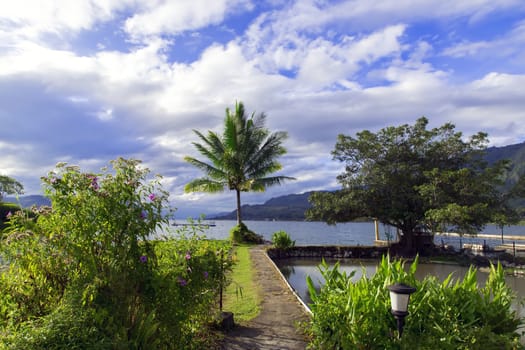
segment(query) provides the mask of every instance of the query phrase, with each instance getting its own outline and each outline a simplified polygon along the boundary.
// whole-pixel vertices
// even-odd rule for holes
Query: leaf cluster
[[[488,280],[484,286],[480,287],[477,281],[475,268],[471,268],[462,280],[454,280],[451,275],[441,283],[434,276],[428,276],[422,281],[416,280],[417,259],[407,270],[401,260],[391,261],[385,256],[373,276],[367,277],[363,270],[363,278],[353,282],[355,271],[349,274],[339,271],[337,264],[332,270],[324,263],[319,267],[325,282],[319,291],[309,277],[307,281],[312,301],[311,308],[314,315],[308,329],[312,337],[311,347],[317,349],[521,349],[518,330],[522,322],[512,308],[514,296],[510,288],[505,284],[504,273],[500,265],[491,267]],[[416,287],[416,292],[411,295],[407,319],[402,338],[397,338],[395,321],[390,310],[390,299],[387,287],[398,282]]]
[[[376,133],[367,130],[357,133],[356,137],[339,135],[333,154],[334,159],[344,163],[345,171],[337,177],[343,189],[332,193],[322,192],[310,196],[313,207],[308,213],[309,219],[319,219],[332,223],[351,220],[362,217],[376,218],[381,222],[399,228],[405,235],[420,231],[433,232],[447,228],[462,232],[476,232],[497,213],[508,214],[509,208],[498,190],[508,162],[503,161],[490,165],[482,159],[489,139],[485,133],[480,132],[467,139],[449,123],[437,128],[427,129],[428,120],[422,116],[415,124],[384,128]]]
[[[2,202],[3,194],[16,194],[18,195],[23,193],[23,186],[21,183],[14,179],[8,176],[2,175],[0,175],[0,202]]]
[[[276,247],[274,248],[283,249],[287,249],[295,246],[295,241],[293,241],[288,233],[282,230],[281,231],[277,231],[273,233],[272,238],[272,244]]]

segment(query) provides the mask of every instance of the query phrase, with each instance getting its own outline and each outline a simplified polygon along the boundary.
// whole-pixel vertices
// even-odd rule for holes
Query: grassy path
[[[304,350],[308,346],[305,337],[297,328],[298,323],[309,320],[307,313],[283,280],[281,276],[266,254],[263,246],[253,246],[245,249],[248,254],[251,268],[249,273],[256,291],[255,295],[260,296],[260,301],[254,305],[260,305],[260,311],[253,319],[242,323],[226,334],[221,349],[228,350]],[[247,293],[243,293],[244,298],[237,299],[243,304],[247,303]],[[237,323],[238,317],[235,312],[234,316]]]
[[[223,310],[234,312],[235,322],[243,322],[248,321],[256,317],[259,313],[262,300],[261,296],[260,287],[254,278],[254,273],[252,267],[252,263],[249,250],[251,246],[245,245],[241,245],[236,247],[234,252],[236,263],[231,274],[231,284],[225,289]]]

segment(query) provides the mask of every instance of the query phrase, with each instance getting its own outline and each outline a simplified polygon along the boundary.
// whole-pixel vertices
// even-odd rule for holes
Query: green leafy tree
[[[482,159],[488,142],[486,133],[479,132],[465,141],[461,132],[456,132],[453,124],[447,123],[437,128],[427,129],[428,120],[422,116],[413,126],[388,127],[374,133],[367,130],[357,133],[357,137],[339,135],[335,149],[332,153],[335,159],[345,163],[345,171],[337,177],[343,188],[335,192],[315,192],[310,199],[313,206],[308,212],[309,219],[319,219],[332,223],[348,221],[361,217],[377,218],[381,222],[398,228],[401,232],[399,247],[403,252],[412,253],[422,248],[421,233],[433,233],[446,228],[463,233],[474,233],[492,220],[496,212],[502,212],[501,194],[497,191],[508,162],[501,161],[490,166]]]
[[[2,202],[3,194],[22,194],[23,192],[23,185],[19,182],[12,178],[4,175],[0,175],[0,202]]]
[[[207,136],[196,130],[194,132],[203,143],[193,143],[199,153],[208,159],[209,163],[187,156],[185,160],[204,172],[205,176],[189,182],[185,187],[185,192],[195,192],[199,191],[212,193],[221,192],[226,189],[235,191],[237,203],[237,220],[239,226],[242,222],[240,192],[255,191],[263,191],[269,186],[281,184],[284,180],[291,180],[295,178],[284,176],[268,176],[282,169],[282,165],[277,161],[278,157],[284,155],[287,150],[281,145],[287,137],[287,133],[280,131],[272,133],[265,127],[266,116],[264,113],[247,116],[243,105],[241,101],[235,104],[235,110],[226,109],[226,116],[224,122],[224,130],[222,135],[209,131]]]

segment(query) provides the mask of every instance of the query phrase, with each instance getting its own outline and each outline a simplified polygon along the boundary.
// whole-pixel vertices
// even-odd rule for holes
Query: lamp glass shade
[[[390,291],[391,307],[393,311],[407,312],[410,294],[403,294],[397,293],[393,291]]]

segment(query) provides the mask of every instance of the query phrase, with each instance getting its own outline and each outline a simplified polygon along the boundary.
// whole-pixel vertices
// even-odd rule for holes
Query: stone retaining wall
[[[268,256],[273,259],[294,258],[334,258],[371,259],[377,259],[388,253],[388,247],[366,246],[299,246],[286,249],[269,248],[267,251]]]

